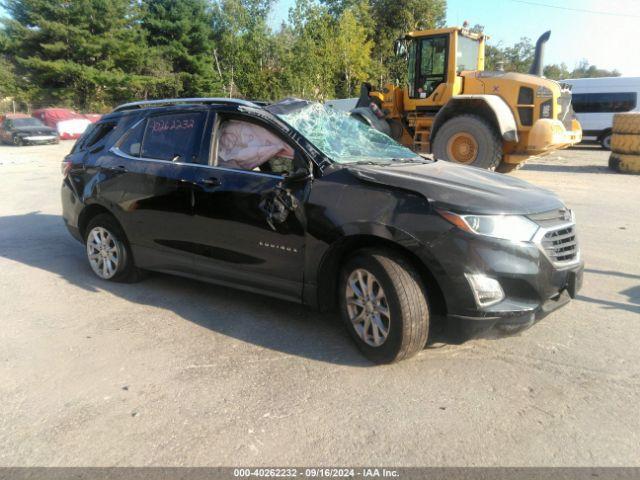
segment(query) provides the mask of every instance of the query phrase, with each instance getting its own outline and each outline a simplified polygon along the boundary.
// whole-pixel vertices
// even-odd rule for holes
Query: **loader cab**
[[[396,43],[396,53],[407,57],[408,72],[404,103],[410,109],[430,109],[442,106],[454,95],[461,93],[462,89],[462,78],[458,75],[463,71],[484,70],[485,35],[473,33],[463,28],[448,28],[443,29],[412,32]]]

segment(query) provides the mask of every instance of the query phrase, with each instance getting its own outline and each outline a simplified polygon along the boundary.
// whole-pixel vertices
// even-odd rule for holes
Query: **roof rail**
[[[255,103],[248,101],[239,99],[227,98],[173,98],[171,99],[149,100],[133,102],[120,105],[115,108],[112,112],[116,112],[151,106],[158,106],[184,104],[191,104],[195,103],[200,104],[212,104],[235,105],[239,105],[251,107],[261,108],[261,106]]]

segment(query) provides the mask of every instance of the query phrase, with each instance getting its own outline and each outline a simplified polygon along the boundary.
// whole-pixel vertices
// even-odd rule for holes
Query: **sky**
[[[609,70],[616,69],[626,76],[640,76],[640,53],[638,49],[640,32],[640,0],[448,0],[447,26],[460,26],[466,19],[470,25],[480,24],[485,26],[485,31],[490,37],[490,44],[512,45],[525,35],[534,41],[547,30],[553,31],[545,52],[545,64],[565,62],[571,71],[583,59],[587,59],[590,63]],[[288,15],[289,9],[296,0],[279,0],[270,18],[271,25],[277,27]],[[576,11],[571,9],[591,11]]]

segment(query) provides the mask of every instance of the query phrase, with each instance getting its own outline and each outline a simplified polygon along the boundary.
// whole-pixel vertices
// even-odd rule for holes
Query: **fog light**
[[[504,299],[505,295],[498,281],[483,274],[465,274],[465,276],[470,285],[474,295],[476,303],[479,307],[486,307],[497,303]]]

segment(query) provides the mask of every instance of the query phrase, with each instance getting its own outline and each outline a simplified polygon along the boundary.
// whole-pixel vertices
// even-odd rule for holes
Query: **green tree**
[[[295,5],[290,12],[289,18],[293,43],[285,67],[289,93],[307,98],[322,100],[335,97],[339,66],[336,46],[337,28],[336,23],[326,6],[318,4],[310,0],[297,0]]]
[[[565,62],[560,64],[551,64],[544,67],[543,73],[545,77],[556,80],[565,79],[570,77],[570,73]]]
[[[241,96],[252,99],[271,99],[280,92],[279,83],[280,65],[278,57],[278,45],[274,34],[266,23],[274,0],[220,0],[214,4],[213,21],[213,35],[216,45],[215,56],[226,94],[233,96]]]
[[[337,92],[339,96],[350,97],[355,93],[358,85],[370,79],[371,69],[371,52],[374,44],[368,37],[365,27],[358,23],[353,7],[341,13],[337,28],[337,34],[335,45],[337,56],[337,65],[340,71],[342,78],[340,91]]]
[[[583,59],[573,71],[571,74],[571,78],[586,78],[607,77],[611,76],[616,77],[622,75],[619,71],[615,69],[611,71],[609,70],[597,68],[595,65],[590,65],[586,59]]]
[[[140,59],[144,58],[145,52],[140,31],[135,21],[136,13],[132,4],[127,0],[83,0],[75,1],[37,0],[7,0],[4,5],[10,16],[5,22],[8,43],[6,49],[18,71],[25,78],[24,82],[32,85],[42,103],[55,103],[87,109],[105,109],[112,103],[138,95],[147,88],[148,84],[157,83],[157,79],[139,75]]]
[[[215,69],[214,58],[215,45],[212,38],[212,13],[206,0],[142,0],[141,26],[154,61],[153,65],[160,70],[152,73],[169,76],[173,75],[177,89],[176,94],[188,97],[214,95],[222,93],[222,82]]]
[[[378,64],[379,80],[380,84],[399,81],[402,85],[406,80],[407,72],[406,60],[395,56],[393,50],[393,43],[399,37],[411,31],[418,30],[424,30],[444,26],[446,11],[446,0],[372,0],[371,9],[375,25],[374,39],[375,43],[375,60]]]

